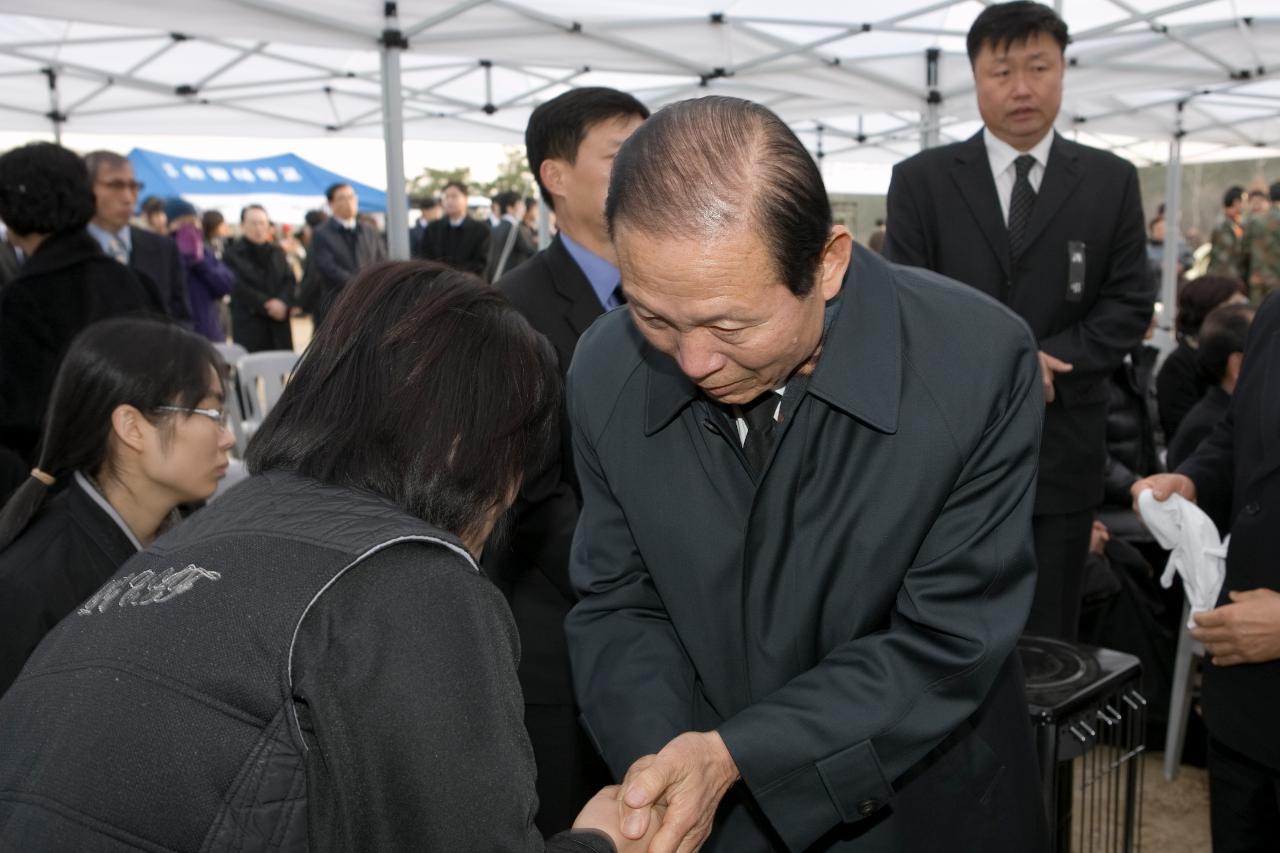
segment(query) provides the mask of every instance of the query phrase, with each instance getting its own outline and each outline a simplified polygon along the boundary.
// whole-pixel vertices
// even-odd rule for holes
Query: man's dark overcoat
[[[1216,518],[1228,518],[1231,537],[1219,606],[1229,603],[1228,592],[1261,588],[1280,591],[1280,457],[1280,298],[1271,296],[1262,304],[1250,329],[1239,378],[1226,415],[1177,471],[1195,481],[1198,503]],[[1280,773],[1280,730],[1275,721],[1275,711],[1280,705],[1280,659],[1266,663],[1218,667],[1206,661],[1203,688],[1206,725],[1215,739]]]
[[[1030,528],[1043,402],[1033,337],[1012,313],[975,291],[927,272],[892,265],[857,246],[816,370],[791,413],[757,487],[730,421],[708,403],[672,361],[647,345],[624,310],[607,314],[583,336],[569,375],[569,405],[584,508],[572,549],[571,578],[583,597],[566,622],[577,692],[587,726],[615,775],[682,732],[716,729],[744,777],[722,804],[710,851],[1036,851],[1044,848],[1043,815],[1021,673],[1013,652],[1031,603],[1035,573]]]

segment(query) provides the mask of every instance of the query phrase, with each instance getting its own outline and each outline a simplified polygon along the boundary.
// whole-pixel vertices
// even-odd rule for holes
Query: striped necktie
[[[1035,162],[1035,158],[1029,154],[1019,155],[1014,162],[1016,174],[1009,207],[1008,232],[1011,257],[1019,258],[1025,248],[1026,231],[1034,205],[1036,194],[1029,181],[1029,173]]]

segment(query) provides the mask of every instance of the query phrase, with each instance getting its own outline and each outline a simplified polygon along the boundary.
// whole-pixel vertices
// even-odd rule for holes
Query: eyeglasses
[[[214,421],[221,427],[227,427],[229,418],[229,412],[225,409],[199,408],[188,408],[176,406],[163,405],[154,407],[158,411],[164,411],[179,412],[187,414],[200,414]]]
[[[121,179],[107,181],[97,181],[98,184],[107,188],[112,191],[116,192],[127,191],[135,193],[140,193],[145,187],[144,183],[136,181],[128,181]]]

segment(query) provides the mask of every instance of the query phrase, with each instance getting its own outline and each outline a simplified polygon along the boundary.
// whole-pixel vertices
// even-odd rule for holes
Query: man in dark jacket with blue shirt
[[[607,314],[582,337],[569,376],[569,407],[584,508],[572,549],[571,578],[582,598],[566,620],[577,694],[589,732],[623,786],[625,833],[643,832],[656,805],[667,809],[652,850],[770,851],[1039,851],[1045,848],[1045,824],[1015,642],[1023,628],[1035,584],[1030,524],[1043,404],[1034,341],[1023,323],[995,301],[942,277],[885,263],[835,224],[817,165],[793,133],[768,109],[737,99],[707,98],[668,106],[635,131],[614,160],[607,211],[628,310]]]

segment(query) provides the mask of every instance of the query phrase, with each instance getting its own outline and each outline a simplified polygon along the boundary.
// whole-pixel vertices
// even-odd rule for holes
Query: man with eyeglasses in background
[[[98,150],[85,155],[85,162],[93,187],[96,204],[95,214],[87,229],[106,253],[152,283],[161,296],[171,318],[187,328],[193,327],[185,272],[175,243],[170,237],[151,233],[131,225],[130,220],[143,185],[135,179],[133,167],[127,158],[110,151]]]

